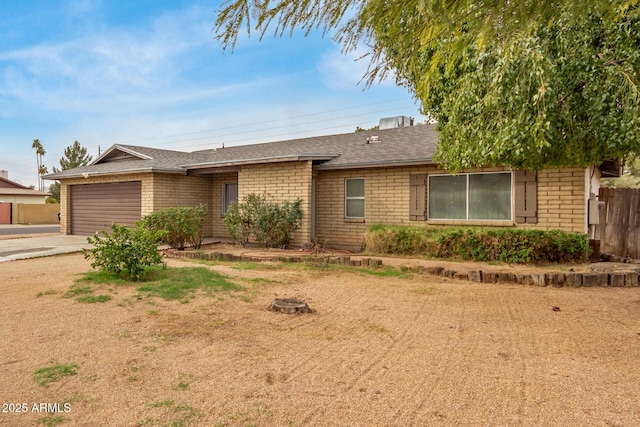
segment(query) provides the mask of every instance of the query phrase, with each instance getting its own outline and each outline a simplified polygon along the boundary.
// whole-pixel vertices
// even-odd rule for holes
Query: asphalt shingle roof
[[[267,162],[268,161],[306,159],[318,160],[317,169],[348,168],[425,163],[431,162],[436,149],[438,137],[434,125],[418,125],[407,127],[324,136],[196,151],[191,153],[128,145],[114,145],[91,165],[47,175],[46,179],[56,179],[98,174],[132,173],[142,171],[155,171],[185,173],[187,169]],[[117,152],[128,153],[128,158],[116,161],[110,158]]]
[[[20,184],[10,180],[10,179],[0,176],[0,195],[10,195],[14,196],[16,195],[39,196],[49,196],[50,193],[36,190],[32,189]]]

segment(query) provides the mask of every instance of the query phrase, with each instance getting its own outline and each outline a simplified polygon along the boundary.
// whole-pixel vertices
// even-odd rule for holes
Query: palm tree
[[[34,139],[32,145],[32,149],[33,147],[36,151],[38,176],[39,190],[42,191],[44,186],[44,182],[41,175],[48,173],[46,170],[46,166],[43,165],[43,157],[46,153],[46,152],[41,143],[38,139]],[[43,173],[42,171],[46,171]]]
[[[44,181],[42,177],[44,175],[49,173],[48,170],[47,166],[43,164],[41,164],[39,168],[39,172],[40,182],[39,180],[40,191],[44,191],[45,189]]]

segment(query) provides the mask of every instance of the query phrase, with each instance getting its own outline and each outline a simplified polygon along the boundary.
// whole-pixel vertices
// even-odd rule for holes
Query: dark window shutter
[[[514,172],[515,184],[515,223],[537,223],[537,172],[521,170],[517,170]]]
[[[418,175],[410,175],[410,220],[414,221],[417,220],[426,220],[426,174],[420,174]]]

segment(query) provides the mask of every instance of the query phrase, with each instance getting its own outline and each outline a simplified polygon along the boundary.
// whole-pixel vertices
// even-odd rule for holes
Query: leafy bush
[[[224,220],[227,225],[230,236],[235,242],[244,246],[248,243],[249,239],[253,235],[256,241],[266,247],[284,247],[290,244],[293,233],[300,228],[303,214],[301,206],[302,200],[298,199],[292,203],[288,201],[281,204],[267,201],[265,196],[250,194],[245,196],[240,204],[233,203],[228,210]]]
[[[158,251],[158,246],[163,235],[164,231],[150,230],[140,220],[135,228],[131,229],[123,225],[112,224],[110,233],[104,230],[95,233],[94,237],[88,236],[87,241],[95,247],[83,250],[85,259],[92,260],[91,267],[111,274],[120,275],[135,280],[141,279],[144,275],[145,267],[163,264],[162,256]]]
[[[294,202],[286,202],[281,205],[276,203],[265,203],[262,210],[260,210],[255,222],[255,227],[254,231],[257,241],[267,247],[284,247],[289,245],[293,232],[300,228],[302,217],[301,200],[299,198]]]
[[[250,194],[243,197],[243,202],[240,204],[232,202],[227,211],[223,221],[227,224],[229,234],[233,241],[243,246],[247,244],[254,231],[256,219],[264,208],[262,207],[266,200],[262,197],[254,194]]]
[[[207,207],[203,203],[196,207],[173,207],[160,210],[144,217],[143,221],[146,227],[152,230],[159,231],[164,231],[164,236],[162,241],[175,249],[182,250],[190,243],[196,250],[201,247],[202,241],[203,229],[207,212]]]
[[[420,253],[432,253],[435,249],[435,241],[432,236],[434,229],[418,227],[409,227],[377,224],[370,227],[365,235],[365,247],[371,251],[381,253],[411,254]]]
[[[374,252],[389,253],[422,254],[427,256],[482,261],[501,261],[511,263],[578,262],[586,261],[590,253],[587,235],[580,233],[569,233],[558,230],[545,231],[537,230],[526,230],[513,228],[491,229],[452,227],[406,227],[377,225],[367,231],[365,241],[367,250]]]

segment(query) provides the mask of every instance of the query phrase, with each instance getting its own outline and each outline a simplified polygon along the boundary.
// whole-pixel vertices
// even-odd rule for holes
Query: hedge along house
[[[377,223],[415,225],[469,225],[551,229],[581,232],[588,232],[588,202],[598,192],[601,169],[596,166],[586,168],[546,169],[536,173],[505,168],[482,168],[451,174],[432,161],[439,138],[434,125],[401,126],[408,121],[401,117],[393,128],[206,150],[189,153],[126,145],[114,145],[87,166],[48,175],[47,178],[61,181],[61,231],[67,234],[90,234],[114,222],[130,225],[146,214],[171,206],[194,206],[203,202],[209,209],[204,235],[221,239],[229,237],[223,219],[228,205],[252,193],[269,195],[271,199],[280,202],[301,199],[304,215],[301,229],[294,234],[293,245],[301,245],[316,240],[330,247],[356,249],[362,248],[366,227]]]

